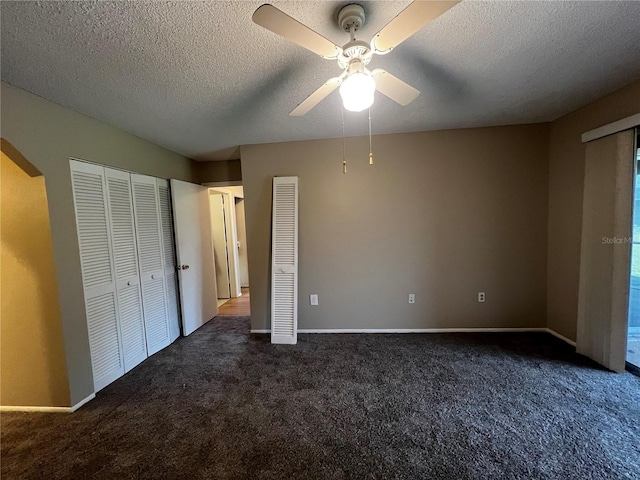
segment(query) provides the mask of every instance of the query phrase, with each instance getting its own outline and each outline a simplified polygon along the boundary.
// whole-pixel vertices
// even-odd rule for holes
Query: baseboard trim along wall
[[[95,394],[90,395],[73,406],[69,407],[61,407],[39,406],[0,406],[0,412],[20,412],[43,413],[73,413],[91,400],[95,398]]]
[[[552,335],[565,342],[574,347],[576,347],[576,342],[569,339],[551,329],[547,328],[546,331]]]
[[[299,329],[298,334],[353,334],[364,333],[368,334],[411,333],[507,333],[512,333],[541,332],[548,333],[575,347],[575,342],[546,327],[537,327],[533,328],[441,328],[413,329]],[[272,331],[269,329],[250,330],[252,334],[268,334]]]
[[[74,405],[70,408],[70,412],[72,413],[76,411],[84,405],[95,398],[95,393],[92,393],[84,399]]]
[[[71,407],[58,407],[36,406],[0,406],[0,412],[22,412],[45,413],[71,413]]]

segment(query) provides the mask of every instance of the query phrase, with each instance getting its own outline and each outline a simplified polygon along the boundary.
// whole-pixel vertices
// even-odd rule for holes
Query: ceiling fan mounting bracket
[[[350,33],[359,30],[365,23],[365,12],[363,6],[356,4],[347,4],[338,12],[338,26],[345,31]]]

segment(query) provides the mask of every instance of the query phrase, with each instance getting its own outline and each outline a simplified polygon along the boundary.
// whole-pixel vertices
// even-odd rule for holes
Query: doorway
[[[640,368],[640,128],[636,128],[635,156],[633,217],[632,236],[631,269],[629,296],[629,305],[628,328],[626,362],[636,368]]]
[[[248,263],[243,187],[239,185],[219,186],[209,187],[214,252],[218,291],[218,315],[237,316],[250,316],[250,301]]]

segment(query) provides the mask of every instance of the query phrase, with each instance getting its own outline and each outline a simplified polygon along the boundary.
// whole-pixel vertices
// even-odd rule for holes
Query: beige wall
[[[268,285],[271,178],[274,174],[300,176],[300,328],[411,328],[547,326],[570,338],[575,339],[584,163],[584,148],[579,139],[583,132],[640,111],[640,81],[548,124],[377,136],[374,140],[376,165],[367,165],[367,138],[347,138],[349,174],[341,174],[341,139],[248,146],[242,148],[242,171],[238,160],[199,163],[2,82],[2,134],[44,174],[65,344],[71,406],[93,391],[68,159],[74,157],[145,174],[197,182],[244,180],[252,295],[252,328],[268,329]],[[310,292],[321,296],[318,308],[307,305]],[[475,302],[478,290],[488,293],[485,305]],[[416,305],[407,304],[407,293],[417,294]]]
[[[71,406],[93,393],[93,387],[78,247],[69,170],[69,157],[75,157],[148,175],[192,181],[192,161],[184,157],[117,129],[2,82],[2,105],[1,110],[2,136],[17,148],[44,175],[51,223],[51,229],[66,352]]]
[[[404,328],[545,327],[548,151],[548,124],[376,136],[374,140],[375,165],[368,166],[368,138],[348,138],[346,142],[349,174],[342,174],[341,139],[245,146],[241,151],[251,286],[252,329],[269,329],[269,290],[271,183],[273,176],[299,175],[300,195],[299,268],[299,328]],[[310,293],[319,294],[319,307],[308,306]],[[478,291],[486,291],[487,303],[477,303]],[[410,305],[407,301],[408,293],[416,293],[416,304]]]
[[[581,134],[587,131],[640,112],[640,81],[638,81],[552,122],[550,128],[549,159],[549,203],[548,238],[548,296],[547,319],[548,327],[572,340],[576,339],[581,234],[585,151],[585,145],[581,143]]]
[[[14,149],[6,149],[3,141],[0,177],[1,226],[0,259],[1,268],[0,281],[0,404],[4,406],[68,406],[70,402],[58,294],[58,288],[55,273],[45,185],[43,176],[30,176],[17,165],[26,163],[21,157],[14,162],[8,155],[20,156]]]

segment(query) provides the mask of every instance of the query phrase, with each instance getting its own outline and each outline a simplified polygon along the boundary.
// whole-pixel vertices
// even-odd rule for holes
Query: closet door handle
[[[190,266],[185,264],[186,265],[181,265],[180,269],[181,268],[183,270],[187,270],[191,267]]]

